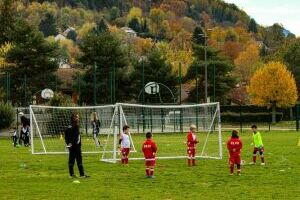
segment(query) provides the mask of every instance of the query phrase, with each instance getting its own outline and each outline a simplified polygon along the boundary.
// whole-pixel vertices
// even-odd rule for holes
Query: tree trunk
[[[272,108],[272,123],[276,123],[276,105],[273,105]]]

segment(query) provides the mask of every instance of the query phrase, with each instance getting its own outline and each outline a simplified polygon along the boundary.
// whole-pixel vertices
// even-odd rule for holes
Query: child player
[[[12,135],[13,143],[14,147],[17,147],[18,144],[17,143],[18,138],[17,133],[17,132],[16,128],[13,128],[13,133],[12,131],[13,137]]]
[[[131,128],[127,125],[126,124],[123,128],[123,134],[122,132],[119,140],[119,145],[121,145],[121,153],[122,155],[121,162],[123,165],[124,166],[128,166],[128,156],[130,151],[131,141],[130,143],[129,132],[129,128]]]
[[[147,132],[146,137],[147,138],[145,142],[143,143],[142,150],[144,154],[145,160],[146,174],[147,178],[155,178],[154,176],[155,158],[157,150],[157,147],[155,143],[152,139],[152,134],[151,132]]]
[[[229,152],[230,157],[229,159],[230,171],[230,175],[233,175],[234,170],[234,166],[236,163],[237,167],[237,174],[240,175],[241,169],[241,164],[240,151],[242,148],[242,142],[239,138],[238,133],[235,129],[234,131],[233,129],[231,138],[227,141],[227,148]]]
[[[187,146],[188,162],[188,166],[195,166],[196,164],[195,156],[196,152],[196,145],[198,142],[197,138],[196,137],[196,126],[192,124],[190,127],[190,131],[188,132],[187,139]]]
[[[256,163],[256,158],[257,152],[259,152],[261,159],[261,165],[265,165],[264,154],[264,149],[262,140],[260,132],[257,131],[257,127],[256,125],[252,125],[252,128],[251,126],[253,133],[254,146],[253,157],[253,162],[249,163],[255,165]]]

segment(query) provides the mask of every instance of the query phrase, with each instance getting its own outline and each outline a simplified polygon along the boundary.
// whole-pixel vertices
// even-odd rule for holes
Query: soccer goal
[[[80,123],[79,125],[82,143],[82,153],[112,153],[116,151],[115,142],[117,139],[119,125],[117,125],[118,121],[118,106],[116,105],[97,106],[89,107],[63,107],[39,106],[31,105],[30,109],[31,139],[32,154],[61,154],[68,153],[64,138],[64,133],[70,124],[70,118],[73,113],[79,113]],[[100,130],[96,140],[93,134],[92,119],[95,113],[100,123]],[[100,146],[98,142],[98,141],[100,141]]]
[[[80,117],[80,129],[82,140],[82,153],[97,153],[101,154],[101,160],[116,163],[120,158],[118,146],[119,135],[124,125],[130,125],[131,152],[129,159],[134,160],[143,159],[142,145],[145,140],[145,133],[149,131],[153,133],[153,139],[158,145],[157,159],[167,159],[186,158],[186,137],[190,125],[193,124],[197,126],[197,139],[199,140],[196,157],[222,159],[222,143],[221,132],[220,109],[219,103],[213,103],[189,105],[147,105],[119,103],[114,105],[97,106],[87,107],[70,107],[30,106],[31,140],[32,154],[61,154],[68,153],[64,139],[64,132],[70,124],[70,117],[73,112],[78,113]],[[101,146],[97,147],[94,140],[91,120],[92,113],[96,113],[100,122],[100,131],[98,136]]]
[[[153,133],[153,139],[158,146],[157,159],[172,159],[187,158],[187,151],[186,138],[190,125],[193,124],[197,126],[197,137],[198,141],[196,157],[218,159],[222,159],[222,137],[221,132],[220,109],[219,103],[213,103],[189,105],[148,105],[132,104],[117,103],[119,119],[117,125],[120,129],[125,124],[130,126],[132,143],[132,151],[129,157],[130,160],[136,160],[143,159],[142,146],[144,140],[145,142],[145,133],[149,131]],[[102,161],[117,162],[120,156],[118,151],[115,149],[118,144],[114,144],[114,153],[107,151],[102,154]],[[118,132],[116,129],[114,133]]]

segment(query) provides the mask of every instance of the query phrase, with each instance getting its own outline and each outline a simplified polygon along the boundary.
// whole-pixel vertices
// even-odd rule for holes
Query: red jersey
[[[196,145],[198,142],[195,134],[191,133],[193,132],[188,132],[187,139],[187,145],[188,149],[195,149]]]
[[[142,150],[144,154],[145,159],[150,159],[155,158],[155,154],[157,150],[157,147],[154,141],[151,140],[153,139],[147,139],[143,144]]]
[[[227,144],[227,148],[229,151],[230,156],[240,156],[240,150],[241,150],[243,145],[241,140],[238,138],[232,138],[232,137],[228,140]]]

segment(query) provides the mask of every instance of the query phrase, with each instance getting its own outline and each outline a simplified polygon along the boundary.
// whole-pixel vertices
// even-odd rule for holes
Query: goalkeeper
[[[253,134],[254,145],[253,158],[253,162],[249,163],[254,165],[256,164],[256,160],[257,152],[259,152],[261,159],[261,165],[265,165],[264,152],[264,148],[260,132],[257,131],[257,127],[256,125],[252,125],[251,130],[252,128]]]

